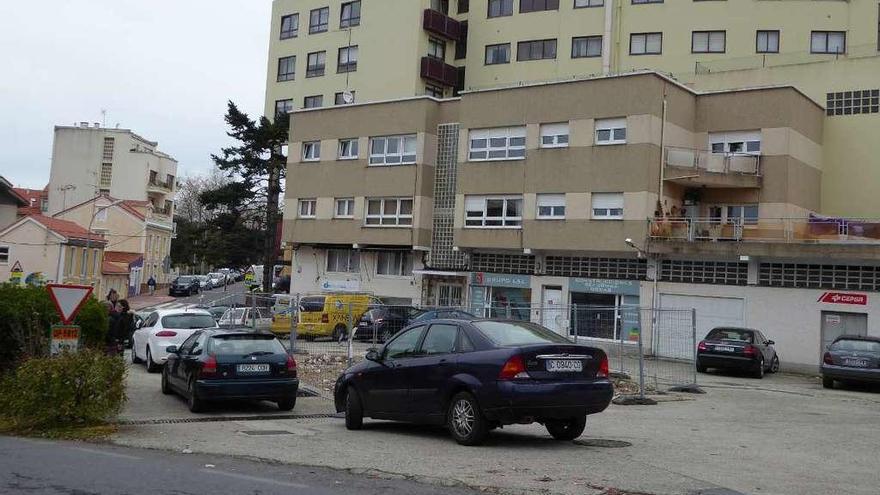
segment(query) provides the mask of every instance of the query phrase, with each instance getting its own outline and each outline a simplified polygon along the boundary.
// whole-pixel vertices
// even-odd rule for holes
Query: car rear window
[[[300,300],[300,310],[303,312],[321,312],[324,310],[325,300],[326,298],[322,296],[315,296],[311,297],[305,297]]]
[[[558,343],[571,343],[566,338],[542,327],[528,322],[514,322],[483,321],[473,323],[482,334],[495,344],[499,346],[513,346],[535,344]]]
[[[215,335],[210,340],[209,352],[220,355],[236,354],[245,355],[257,352],[265,353],[270,352],[274,354],[282,354],[286,353],[286,349],[273,335],[253,334],[230,334],[226,335]]]
[[[862,352],[880,353],[880,342],[865,340],[846,339],[848,340],[840,340],[832,344],[830,350],[835,351]]]
[[[244,316],[244,309],[234,309],[228,312],[229,316],[223,319],[234,320],[241,320]]]
[[[752,331],[739,329],[717,328],[712,330],[706,338],[706,340],[731,340],[752,343],[754,339]]]
[[[193,280],[193,278],[191,277],[180,277],[176,280],[180,283],[191,283]]]
[[[192,329],[208,328],[216,326],[213,317],[209,314],[179,314],[177,315],[170,315],[162,317],[162,327],[168,329]]]

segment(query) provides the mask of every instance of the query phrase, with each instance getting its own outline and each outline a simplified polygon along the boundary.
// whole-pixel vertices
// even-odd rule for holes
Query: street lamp
[[[91,216],[90,221],[88,226],[86,240],[85,253],[86,251],[85,262],[88,263],[88,256],[91,246],[92,226],[97,214],[110,208],[122,203],[124,200],[116,200],[109,204],[95,209]],[[82,268],[80,272],[81,274],[80,278],[83,285],[86,283],[87,266]]]

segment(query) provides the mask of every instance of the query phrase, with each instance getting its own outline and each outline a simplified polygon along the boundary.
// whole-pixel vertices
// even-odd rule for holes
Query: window
[[[452,353],[455,349],[455,345],[458,334],[458,326],[449,324],[435,324],[430,326],[422,344],[419,355],[425,356],[428,355],[439,355]]]
[[[338,159],[343,160],[350,160],[358,158],[358,138],[339,139],[338,155]]]
[[[460,33],[459,37],[455,42],[455,51],[454,56],[455,60],[465,59],[467,57],[468,31],[468,21],[462,21],[460,24]]]
[[[416,354],[417,347],[425,328],[424,326],[419,326],[408,330],[402,333],[385,346],[383,359],[398,359],[412,357]]]
[[[756,32],[756,53],[779,53],[779,43],[780,31],[776,30],[760,30]]]
[[[440,99],[444,98],[445,92],[443,88],[438,86],[432,85],[426,85],[425,91],[425,95]]]
[[[694,31],[692,34],[692,53],[724,53],[726,49],[726,31]]]
[[[565,194],[537,194],[537,219],[565,219]]]
[[[604,0],[574,0],[574,8],[598,7],[604,6]]]
[[[103,163],[101,167],[100,178],[100,187],[105,188],[109,188],[111,184],[112,178],[112,163]]]
[[[520,0],[520,13],[525,13],[550,10],[559,10],[559,0]]]
[[[413,260],[410,252],[397,251],[379,252],[377,260],[377,275],[400,276],[408,276],[412,275],[413,265]]]
[[[335,218],[353,218],[354,214],[354,198],[342,198],[340,199],[336,199],[335,204]]]
[[[358,46],[347,46],[339,49],[338,54],[337,71],[338,73],[353,72],[357,70],[358,52]]]
[[[518,43],[517,58],[518,61],[523,61],[547,59],[556,59],[556,39],[525,41]]]
[[[488,0],[488,11],[487,15],[489,18],[505,16],[511,16],[513,13],[513,0]]]
[[[596,145],[605,145],[626,144],[627,127],[625,118],[615,118],[613,119],[604,119],[596,120],[595,126],[596,128]]]
[[[306,96],[304,99],[304,103],[303,107],[307,109],[312,108],[318,108],[323,106],[323,95],[315,95],[311,96]]]
[[[356,273],[359,271],[359,263],[360,259],[359,252],[353,250],[341,249],[329,249],[327,252],[327,272]]]
[[[511,128],[501,128],[477,130],[470,131],[469,142],[469,161],[504,160],[525,158],[525,149],[526,131],[525,127],[513,127]]]
[[[334,98],[335,105],[341,105],[350,104],[355,102],[355,97],[356,91],[348,91],[351,96],[350,102],[346,102],[346,96],[345,92],[339,92],[335,93],[335,100]]]
[[[412,226],[413,199],[409,198],[376,198],[367,200],[367,209],[365,223],[368,226]]]
[[[846,52],[846,33],[843,31],[813,31],[811,34],[811,53],[820,53],[841,54]]]
[[[106,222],[108,217],[108,213],[109,207],[99,209],[94,216],[95,221],[99,223]]]
[[[298,37],[299,19],[299,14],[292,14],[290,15],[282,16],[281,21],[281,26],[280,39],[282,40]]]
[[[112,161],[114,152],[115,138],[104,138],[103,147],[103,160],[108,161]]]
[[[88,263],[88,251],[84,247],[82,250],[82,254],[80,262],[80,274],[84,279],[87,275]]]
[[[7,264],[9,263],[10,251],[10,247],[8,246],[0,246],[0,264]]]
[[[833,116],[859,114],[867,114],[880,112],[880,89],[865,89],[840,92],[827,93],[826,97],[827,99],[826,112],[828,116]]]
[[[487,45],[485,49],[485,65],[506,64],[510,62],[510,53],[511,47],[510,43]]]
[[[630,55],[639,55],[662,54],[662,33],[635,33],[630,35]]]
[[[445,41],[432,37],[430,37],[428,43],[428,56],[431,58],[442,61],[445,61],[445,53],[446,45]]]
[[[307,64],[307,70],[306,77],[316,77],[323,76],[325,72],[326,55],[326,51],[308,53]]]
[[[276,117],[283,114],[288,114],[294,110],[294,104],[292,99],[287,99],[283,100],[277,100],[275,104],[275,113]]]
[[[415,164],[416,160],[417,136],[413,135],[374,137],[370,139],[370,152],[369,165],[390,165]]]
[[[341,7],[340,22],[340,28],[347,28],[357,26],[360,24],[361,9],[361,0],[355,0],[357,1],[346,2],[342,3]]]
[[[572,45],[571,58],[598,57],[602,55],[602,36],[589,36],[585,37],[576,37],[572,38]]]
[[[540,127],[541,148],[547,148],[568,147],[569,143],[569,124],[567,123],[543,124]]]
[[[468,13],[469,11],[469,0],[458,0],[458,6],[457,13],[459,14]]]
[[[736,155],[753,154],[760,154],[761,150],[761,131],[746,131],[743,132],[711,133],[709,136],[710,148],[713,154],[732,154]]]
[[[302,142],[302,161],[320,161],[320,156],[321,146],[320,141],[311,141],[307,142]]]
[[[296,56],[285,57],[279,58],[277,80],[279,82],[295,80],[295,74]]]
[[[45,212],[44,213],[48,211],[48,199],[44,198],[40,200],[40,208],[41,212]]]
[[[659,3],[663,3],[663,0],[632,0],[632,4],[640,4]]]
[[[430,7],[431,9],[444,14],[444,15],[448,15],[449,11],[449,0],[430,0]]]
[[[522,228],[522,196],[466,196],[465,201],[465,207],[466,213],[465,228]]]
[[[316,199],[300,199],[299,202],[299,218],[314,218],[316,214]]]
[[[329,13],[329,6],[317,9],[311,10],[310,15],[309,33],[314,34],[328,31]]]
[[[592,208],[594,220],[623,220],[624,200],[623,193],[592,193]]]
[[[728,223],[732,223],[740,225],[757,225],[759,214],[759,209],[758,205],[754,204],[752,205],[732,205],[726,207],[726,218]]]

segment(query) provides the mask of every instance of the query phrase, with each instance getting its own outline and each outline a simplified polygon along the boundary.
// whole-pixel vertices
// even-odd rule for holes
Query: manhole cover
[[[245,430],[240,432],[241,433],[252,436],[262,436],[285,435],[290,435],[294,433],[284,430]]]
[[[623,441],[606,439],[584,439],[582,440],[575,440],[573,443],[577,445],[588,447],[611,448],[623,448],[632,446],[631,443]]]

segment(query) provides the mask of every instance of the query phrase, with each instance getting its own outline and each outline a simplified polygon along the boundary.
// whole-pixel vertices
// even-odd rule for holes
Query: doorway
[[[572,311],[573,333],[580,337],[614,340],[618,336],[617,319],[617,304],[618,296],[614,294],[582,293],[571,292]]]
[[[565,321],[565,314],[562,303],[563,292],[561,287],[557,286],[544,286],[542,292],[541,321],[543,326],[559,334],[564,334]]]
[[[857,313],[823,311],[821,315],[821,340],[820,355],[824,353],[829,345],[838,337],[842,335],[848,335],[867,336],[867,314]]]

